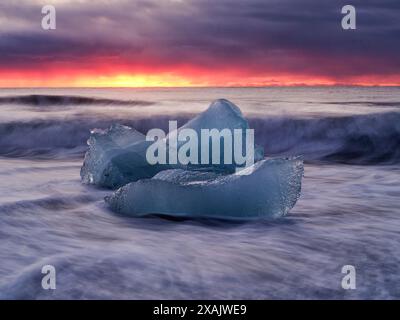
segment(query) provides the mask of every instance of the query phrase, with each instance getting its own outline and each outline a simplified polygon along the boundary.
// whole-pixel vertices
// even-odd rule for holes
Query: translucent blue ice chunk
[[[146,156],[146,151],[153,141],[147,141],[145,136],[132,128],[120,125],[113,125],[109,130],[93,130],[88,141],[89,149],[86,154],[81,171],[81,178],[82,182],[108,188],[118,188],[130,182],[152,177],[162,170],[174,168],[195,169],[234,172],[238,164],[232,159],[231,164],[225,165],[223,147],[225,142],[222,138],[221,145],[220,164],[216,165],[183,165],[179,163],[171,165],[165,164],[150,164]],[[165,139],[167,147],[171,147],[170,143],[173,136],[185,129],[193,129],[201,137],[201,129],[214,129],[221,130],[226,129],[232,131],[236,129],[242,129],[244,134],[249,127],[248,123],[237,106],[225,99],[221,99],[213,102],[208,109],[175,131],[171,132]],[[255,161],[261,160],[263,156],[263,148],[255,147]],[[179,141],[176,146],[177,150],[185,143]],[[243,155],[245,148],[245,138],[243,137]],[[213,159],[211,150],[209,162],[211,164]],[[198,151],[199,159],[201,156],[201,150]],[[199,143],[199,150],[203,144]],[[208,147],[212,148],[212,142]]]
[[[130,182],[145,178],[149,178],[153,176],[158,172],[167,167],[154,166],[150,166],[145,158],[147,147],[152,143],[145,140],[145,136],[139,132],[129,127],[117,124],[112,126],[107,130],[93,130],[88,141],[89,149],[86,154],[83,165],[81,169],[81,178],[82,182],[110,188],[117,188]]]
[[[113,211],[133,216],[142,216],[150,214],[161,214],[184,217],[246,218],[267,217],[278,217],[286,215],[295,204],[300,195],[301,185],[304,170],[302,161],[298,159],[271,159],[260,161],[238,173],[226,175],[215,172],[188,171],[180,169],[162,171],[150,179],[146,179],[131,183],[121,188],[105,199]]]
[[[208,109],[194,118],[178,129],[170,133],[167,137],[167,143],[170,147],[172,145],[168,142],[172,140],[177,140],[177,136],[186,129],[194,130],[201,141],[198,145],[198,150],[197,165],[189,164],[185,169],[192,169],[207,168],[211,170],[234,172],[237,167],[244,167],[245,163],[238,163],[234,156],[234,146],[232,146],[232,154],[226,156],[224,152],[224,147],[227,142],[224,138],[220,139],[219,157],[213,158],[213,138],[202,139],[202,131],[207,130],[218,130],[222,137],[224,132],[229,132],[232,138],[232,145],[234,144],[234,138],[235,130],[239,130],[240,134],[242,147],[240,151],[242,155],[246,155],[246,136],[250,128],[248,122],[244,117],[239,107],[228,100],[224,99],[219,99],[212,102]],[[264,158],[264,151],[262,147],[255,145],[251,145],[254,150],[254,163]],[[205,152],[208,156],[207,165],[205,165],[202,157]],[[186,142],[178,141],[177,146],[178,151]],[[214,162],[218,159],[218,163]]]

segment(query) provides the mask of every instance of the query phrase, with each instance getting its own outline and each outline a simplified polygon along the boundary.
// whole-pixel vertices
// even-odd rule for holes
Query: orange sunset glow
[[[0,87],[8,88],[17,87],[23,88],[24,87],[132,87],[136,88],[143,87],[246,87],[277,86],[318,86],[341,85],[376,86],[396,86],[400,85],[400,77],[381,77],[371,76],[348,79],[342,82],[326,77],[321,77],[297,75],[286,75],[246,76],[242,80],[242,76],[228,75],[213,75],[212,79],[206,73],[182,74],[169,72],[159,73],[138,73],[120,72],[116,74],[105,74],[100,71],[96,73],[79,73],[79,71],[72,73],[68,70],[63,71],[58,74],[51,73],[0,72]]]

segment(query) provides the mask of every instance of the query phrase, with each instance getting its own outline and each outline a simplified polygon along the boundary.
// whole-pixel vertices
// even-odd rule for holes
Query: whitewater
[[[359,299],[400,298],[400,88],[314,87],[276,88],[89,89],[0,89],[0,298],[45,299],[275,299],[288,298]],[[179,127],[207,108],[210,102],[223,97],[239,105],[255,134],[255,143],[263,147],[267,157],[290,157],[300,155],[305,162],[301,196],[286,218],[231,221],[207,218],[182,218],[154,215],[143,217],[130,217],[111,211],[104,200],[112,191],[80,183],[80,172],[90,132],[94,128],[105,129],[117,123],[132,127],[144,134],[153,127],[168,131],[168,120],[177,120]],[[57,269],[57,290],[43,290],[41,286],[41,267],[48,263]],[[344,290],[341,286],[343,265],[354,265],[357,271],[357,290]]]

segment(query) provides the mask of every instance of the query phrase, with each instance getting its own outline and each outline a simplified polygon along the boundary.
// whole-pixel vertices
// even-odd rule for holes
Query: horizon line
[[[400,84],[336,84],[315,84],[311,85],[305,84],[287,85],[281,84],[283,85],[267,85],[261,86],[257,85],[233,86],[30,86],[24,87],[12,86],[0,87],[0,89],[182,89],[191,89],[224,88],[240,89],[241,88],[287,88],[318,87],[350,87],[371,88],[376,87],[385,88],[383,87],[393,88],[400,87]]]

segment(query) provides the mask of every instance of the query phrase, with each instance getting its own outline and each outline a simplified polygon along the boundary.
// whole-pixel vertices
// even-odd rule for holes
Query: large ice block
[[[221,147],[220,165],[183,165],[179,163],[171,165],[167,164],[150,164],[146,156],[146,151],[153,141],[147,141],[145,136],[132,128],[116,124],[107,130],[93,130],[88,141],[89,149],[86,154],[81,171],[81,179],[85,183],[111,188],[118,188],[130,182],[152,177],[160,171],[173,168],[196,169],[202,168],[227,172],[234,172],[238,164],[233,161],[226,165],[224,159],[223,147],[225,142],[222,138]],[[175,146],[171,146],[171,139],[185,129],[192,129],[201,137],[201,129],[215,129],[220,130],[227,129],[231,131],[238,129],[246,130],[250,127],[237,106],[225,99],[221,99],[213,102],[208,109],[177,130],[170,133],[165,139],[167,147],[179,149],[185,142],[178,142]],[[255,153],[255,162],[263,158],[263,149],[256,146]],[[201,156],[201,143],[199,143],[199,159]],[[243,152],[246,140],[243,136]],[[210,158],[213,153],[209,150]],[[210,150],[213,145],[209,143]]]
[[[226,175],[214,172],[192,171],[187,171],[179,169],[163,171],[150,179],[146,179],[131,183],[117,190],[113,195],[106,197],[106,201],[113,210],[120,213],[133,216],[142,216],[150,214],[162,214],[175,216],[188,217],[245,218],[268,217],[279,217],[285,215],[295,204],[300,195],[301,185],[304,170],[302,161],[298,159],[272,159],[260,161],[250,167],[246,168],[246,175],[242,172]]]

